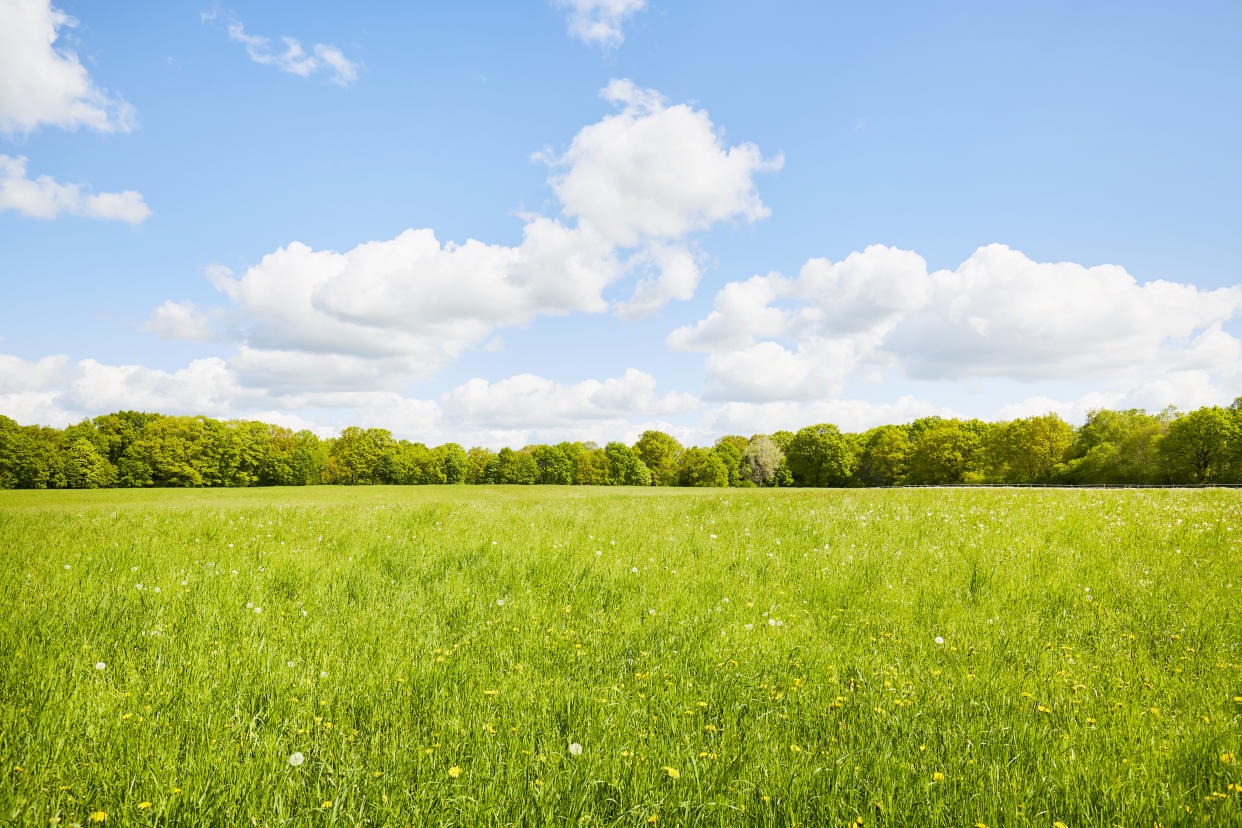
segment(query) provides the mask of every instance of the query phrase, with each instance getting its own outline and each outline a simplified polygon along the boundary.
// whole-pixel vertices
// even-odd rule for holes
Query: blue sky
[[[0,413],[55,426],[120,408],[265,419],[330,434],[349,424],[388,427],[404,438],[496,445],[563,439],[632,439],[646,427],[664,428],[691,443],[830,420],[852,430],[932,413],[1001,418],[1056,411],[1075,423],[1092,407],[1225,404],[1242,393],[1242,85],[1242,8],[1235,3],[832,4],[586,0],[434,4],[98,4],[0,0]]]

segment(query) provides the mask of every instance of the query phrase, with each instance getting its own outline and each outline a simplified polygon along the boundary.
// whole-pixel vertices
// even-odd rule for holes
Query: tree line
[[[845,433],[830,423],[768,434],[721,436],[712,447],[684,446],[668,433],[646,430],[635,444],[568,442],[492,450],[449,443],[434,447],[395,438],[388,429],[348,427],[335,439],[260,422],[125,411],[102,415],[62,429],[20,424],[0,414],[0,488],[230,487],[326,484],[525,484],[736,487],[777,486],[847,487],[966,483],[1081,484],[1242,483],[1242,399],[1227,407],[1203,407],[1191,412],[1095,409],[1077,429],[1053,413],[1001,422],[923,417],[907,424],[882,426],[860,433]]]

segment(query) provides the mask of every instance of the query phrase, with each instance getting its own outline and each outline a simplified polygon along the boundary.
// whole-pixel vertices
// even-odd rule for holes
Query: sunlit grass
[[[3,604],[0,630],[0,820],[17,824],[145,824],[650,825],[974,825],[1134,825],[1242,822],[1242,613],[1242,495],[1227,491],[789,490],[704,491],[418,487],[195,491],[4,492],[0,494]]]

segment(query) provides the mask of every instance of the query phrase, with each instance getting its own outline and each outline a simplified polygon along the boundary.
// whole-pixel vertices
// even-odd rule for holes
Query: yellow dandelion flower
[[[1233,762],[1234,758],[1234,754],[1226,752],[1220,755],[1220,761],[1223,763],[1229,763]]]
[[[1055,821],[1053,824],[1053,828],[1069,828],[1066,824],[1060,821]]]
[[[659,820],[659,816],[654,814],[648,818],[648,824],[656,824]]]
[[[943,782],[946,777],[942,772],[933,772],[932,777],[934,782]]]
[[[331,808],[333,804],[331,800],[328,800],[323,802],[321,807],[326,809],[327,808]]]
[[[92,822],[101,823],[107,820],[108,816],[106,811],[98,811],[90,813],[90,819]]]
[[[137,807],[140,809],[146,809],[150,807],[152,803],[148,801],[140,802]]]
[[[668,766],[664,766],[663,769],[667,774],[671,778],[676,780],[680,778],[680,774],[678,770],[674,768]]]
[[[463,773],[462,769],[458,766],[452,766],[448,771],[449,776],[453,778],[459,777]]]

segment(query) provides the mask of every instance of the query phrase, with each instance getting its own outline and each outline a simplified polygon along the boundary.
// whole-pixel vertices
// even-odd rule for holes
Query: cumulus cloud
[[[172,414],[255,419],[329,435],[348,425],[387,428],[399,437],[431,443],[451,441],[495,447],[520,446],[539,441],[635,439],[645,428],[660,428],[689,436],[689,429],[669,424],[661,418],[699,410],[701,404],[691,395],[674,392],[658,393],[654,377],[632,368],[618,377],[564,384],[526,373],[495,382],[473,379],[433,399],[419,399],[389,390],[330,389],[311,391],[251,387],[242,382],[240,370],[217,358],[196,360],[180,370],[169,371],[138,365],[108,365],[90,359],[73,362],[63,355],[32,362],[0,354],[0,410],[21,422],[62,426],[114,410],[137,409]]]
[[[706,352],[707,394],[710,398],[753,401],[832,397],[858,373],[892,371],[911,379],[937,381],[992,377],[1031,382],[1041,380],[1092,380],[1131,390],[1178,375],[1183,387],[1206,399],[1213,382],[1236,376],[1241,343],[1220,326],[1242,310],[1242,285],[1205,291],[1192,285],[1159,280],[1140,284],[1120,266],[1037,262],[1001,244],[981,247],[956,269],[928,273],[924,260],[914,252],[876,245],[836,263],[810,259],[795,280],[771,274],[725,285],[708,317],[670,333],[669,346]],[[1171,392],[1152,385],[1152,399]]]
[[[500,329],[529,324],[541,316],[614,311],[627,320],[651,313],[670,301],[690,299],[699,281],[701,253],[694,234],[726,220],[755,221],[768,214],[755,189],[754,175],[779,166],[779,161],[765,160],[753,144],[726,146],[706,112],[685,105],[669,106],[658,93],[623,82],[610,83],[604,94],[619,110],[580,131],[563,154],[541,153],[551,168],[549,184],[562,202],[561,216],[526,215],[520,244],[509,246],[469,239],[461,243],[440,241],[431,229],[409,229],[392,239],[367,242],[346,251],[316,250],[297,241],[277,249],[240,275],[215,265],[205,274],[228,303],[214,312],[219,338],[239,345],[230,362],[245,385],[291,389],[401,389],[426,378],[470,348],[486,347]],[[159,334],[202,336],[202,327],[189,321],[186,306],[171,302],[157,311],[146,325]],[[613,301],[610,293],[632,283],[630,298]]]
[[[579,424],[583,421],[621,419],[631,416],[662,416],[690,411],[699,407],[698,401],[689,395],[672,392],[658,397],[654,377],[636,369],[630,369],[620,377],[603,381],[589,380],[573,385],[564,385],[530,374],[520,374],[495,383],[475,378],[441,397],[441,406],[447,416],[457,421],[482,424],[492,428],[508,429],[561,427]]]
[[[61,184],[45,174],[31,180],[27,175],[27,158],[0,154],[0,210],[13,209],[24,215],[44,219],[53,219],[63,214],[140,224],[152,214],[140,193],[130,190],[117,193],[85,193],[81,184]]]
[[[124,100],[97,87],[75,52],[63,42],[63,30],[76,27],[77,21],[45,0],[0,0],[0,112],[0,132],[27,133],[42,125],[51,125],[69,129],[85,127],[105,132],[128,131],[134,127],[134,111]]]
[[[327,74],[331,82],[344,87],[355,81],[358,76],[360,64],[346,58],[340,49],[334,46],[318,43],[313,45],[311,53],[307,53],[296,38],[286,36],[280,38],[282,46],[274,48],[269,38],[245,33],[243,23],[231,19],[226,26],[229,39],[244,46],[249,57],[255,63],[274,66],[284,72],[306,78],[319,71]],[[215,15],[205,13],[202,18],[205,23],[214,21]]]
[[[840,399],[809,402],[779,401],[760,403],[730,402],[706,411],[695,432],[705,441],[710,441],[713,435],[767,433],[782,429],[794,431],[805,426],[826,422],[834,424],[845,432],[860,432],[879,425],[908,422],[920,417],[935,415],[945,417],[960,416],[953,410],[905,394],[891,404],[877,404],[865,401]]]
[[[706,112],[684,104],[669,106],[657,91],[640,89],[629,80],[612,80],[600,95],[620,108],[618,112],[580,130],[564,154],[546,159],[559,172],[549,180],[566,216],[575,218],[619,246],[632,247],[647,239],[672,240],[730,219],[752,222],[768,216],[771,211],[760,201],[754,178],[760,172],[780,169],[784,160],[779,156],[766,160],[753,142],[727,147]]]
[[[153,311],[147,321],[141,326],[142,330],[153,333],[165,340],[208,341],[217,338],[206,316],[199,311],[195,303],[190,301],[176,302],[169,300]]]
[[[628,18],[646,8],[646,0],[554,0],[554,5],[566,12],[570,35],[589,45],[598,45],[606,49],[619,46],[625,38],[621,27]]]

